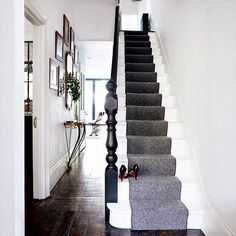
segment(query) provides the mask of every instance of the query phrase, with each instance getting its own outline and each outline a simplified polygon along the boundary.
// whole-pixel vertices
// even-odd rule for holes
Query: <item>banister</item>
[[[105,100],[105,110],[108,117],[106,122],[107,126],[107,138],[106,145],[107,151],[106,160],[108,165],[105,170],[105,219],[108,223],[109,219],[109,210],[107,207],[107,203],[113,203],[117,202],[118,198],[118,169],[116,165],[117,159],[116,150],[118,146],[116,135],[116,126],[117,122],[115,116],[118,110],[118,100],[116,92],[117,82],[117,71],[118,61],[119,43],[119,39],[120,9],[119,4],[115,10],[115,23],[114,30],[113,49],[112,62],[111,73],[111,77],[106,86],[108,93]]]

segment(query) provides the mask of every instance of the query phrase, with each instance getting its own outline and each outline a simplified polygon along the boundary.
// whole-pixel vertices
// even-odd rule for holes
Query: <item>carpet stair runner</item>
[[[151,47],[150,38],[146,32],[134,31],[125,31],[125,61],[126,83],[126,108],[127,130],[127,146],[129,169],[137,162],[140,167],[139,175],[137,181],[133,178],[129,178],[129,195],[132,213],[131,218],[131,226],[133,230],[181,229],[187,229],[188,210],[180,200],[181,190],[181,181],[175,176],[176,168],[176,161],[175,157],[171,155],[171,138],[167,137],[168,122],[164,121],[165,113],[165,107],[162,106],[162,95],[158,93],[160,85],[157,81],[157,75],[153,61],[152,49]]]

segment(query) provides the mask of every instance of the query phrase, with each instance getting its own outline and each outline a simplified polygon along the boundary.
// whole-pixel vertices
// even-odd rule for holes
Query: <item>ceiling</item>
[[[80,41],[81,44],[84,49],[86,65],[86,77],[89,78],[110,78],[111,69],[112,57],[112,50],[113,42],[111,41]]]

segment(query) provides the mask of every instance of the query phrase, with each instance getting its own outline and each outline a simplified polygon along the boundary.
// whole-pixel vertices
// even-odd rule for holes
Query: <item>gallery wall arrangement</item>
[[[85,76],[81,73],[81,64],[79,54],[78,43],[76,39],[76,34],[73,28],[70,24],[69,20],[65,14],[63,16],[63,37],[57,30],[55,33],[55,58],[49,58],[49,88],[57,91],[57,95],[65,100],[65,106],[68,110],[75,109],[78,111],[78,106],[80,107],[79,109],[83,109],[84,105],[84,94],[84,81]],[[78,118],[78,116],[75,115],[75,118]]]

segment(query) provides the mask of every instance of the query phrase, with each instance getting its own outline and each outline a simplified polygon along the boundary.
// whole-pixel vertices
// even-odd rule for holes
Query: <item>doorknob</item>
[[[35,128],[37,128],[37,117],[34,117],[33,122],[34,129]]]

